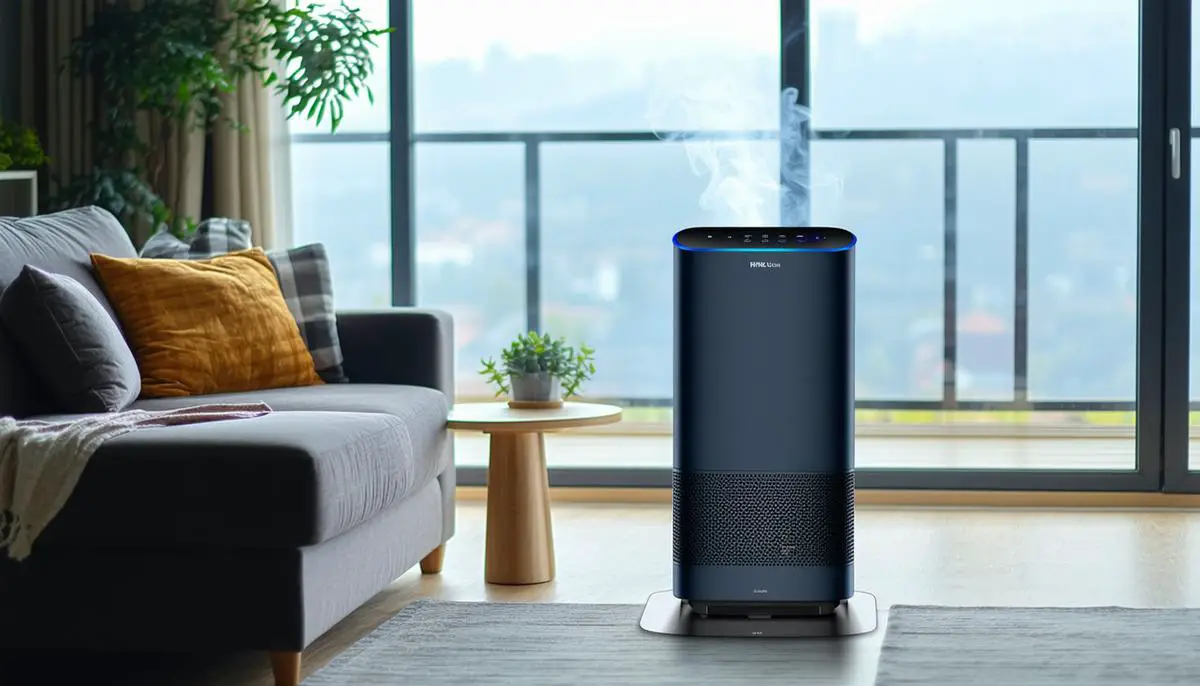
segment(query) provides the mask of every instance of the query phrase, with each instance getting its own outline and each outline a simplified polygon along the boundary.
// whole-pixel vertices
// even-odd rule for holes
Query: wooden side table
[[[621,420],[622,408],[610,405],[567,402],[559,409],[513,409],[502,402],[459,404],[451,410],[447,425],[451,430],[484,432],[490,436],[487,499],[485,578],[487,583],[513,585],[545,583],[555,578],[555,567],[548,476],[546,464],[544,433],[574,428],[616,423]]]

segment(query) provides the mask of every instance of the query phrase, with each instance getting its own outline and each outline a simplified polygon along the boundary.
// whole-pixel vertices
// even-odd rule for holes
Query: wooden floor
[[[877,593],[882,607],[900,603],[983,605],[1053,605],[1200,606],[1200,511],[1073,511],[910,509],[864,507],[859,510],[856,548],[858,587]],[[558,580],[533,587],[489,587],[483,583],[484,504],[470,501],[460,504],[458,534],[449,545],[443,574],[429,578],[412,571],[320,639],[303,657],[306,674],[322,665],[416,598],[480,601],[642,603],[651,592],[670,588],[671,515],[669,505],[619,505],[555,504]],[[166,657],[0,656],[0,685],[23,686],[50,682],[150,686],[272,686],[265,654]],[[856,681],[870,685],[882,630],[858,642]]]

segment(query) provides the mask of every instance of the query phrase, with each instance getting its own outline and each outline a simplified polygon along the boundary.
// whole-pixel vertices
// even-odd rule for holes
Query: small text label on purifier
[[[776,262],[758,261],[750,261],[749,265],[751,269],[777,269],[781,267],[781,263]]]
[[[753,588],[752,593],[757,594],[764,594],[768,593],[768,589],[754,589]]]

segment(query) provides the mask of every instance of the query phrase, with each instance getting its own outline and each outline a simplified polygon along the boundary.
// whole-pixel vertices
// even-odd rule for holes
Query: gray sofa
[[[266,402],[275,412],[261,418],[146,430],[123,435],[102,446],[88,464],[71,498],[34,545],[32,556],[18,564],[0,552],[0,649],[45,648],[150,652],[269,651],[278,684],[292,686],[298,682],[300,650],[420,561],[424,573],[440,572],[443,547],[454,532],[455,477],[452,441],[445,426],[453,385],[452,321],[444,312],[395,308],[338,313],[338,329],[350,383],[190,398],[138,400],[133,409],[165,409],[216,401]],[[132,258],[136,253],[123,228],[103,210],[87,209],[32,219],[0,219],[0,290],[28,264],[81,281],[113,313],[91,273],[89,252]],[[0,328],[0,415],[59,420],[41,391],[36,374]]]

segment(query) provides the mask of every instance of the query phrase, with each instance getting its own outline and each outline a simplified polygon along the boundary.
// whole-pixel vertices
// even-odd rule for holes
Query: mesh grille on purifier
[[[707,566],[844,566],[854,563],[854,474],[689,472],[674,471],[673,476],[673,498],[674,560],[676,564]]]

